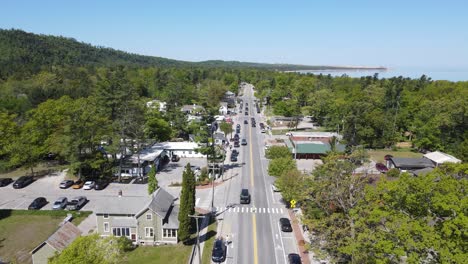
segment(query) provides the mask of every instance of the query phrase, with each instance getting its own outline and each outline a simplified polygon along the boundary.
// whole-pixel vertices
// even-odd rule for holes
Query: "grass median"
[[[204,245],[202,257],[202,263],[205,264],[210,264],[211,262],[211,257],[213,245],[216,238],[217,222],[212,218],[210,221],[207,232],[205,236],[207,240],[204,241]]]

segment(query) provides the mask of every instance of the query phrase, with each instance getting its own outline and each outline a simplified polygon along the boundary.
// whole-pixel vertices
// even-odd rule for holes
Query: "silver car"
[[[52,209],[54,210],[58,210],[63,209],[67,206],[68,200],[66,197],[61,197],[57,199],[53,204]]]
[[[87,198],[84,196],[79,196],[74,198],[67,204],[66,209],[69,210],[78,210],[82,208],[85,204],[87,202]]]
[[[93,181],[86,181],[83,188],[85,190],[90,190],[94,188],[95,186],[95,182]]]

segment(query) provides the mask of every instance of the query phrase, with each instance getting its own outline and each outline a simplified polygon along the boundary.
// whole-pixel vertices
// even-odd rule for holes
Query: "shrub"
[[[393,169],[388,170],[387,175],[389,177],[395,177],[393,178],[399,177],[400,173],[401,172],[397,169],[395,168],[391,168]]]

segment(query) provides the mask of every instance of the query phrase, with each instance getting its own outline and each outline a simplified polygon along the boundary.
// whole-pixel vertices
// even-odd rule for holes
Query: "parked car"
[[[96,190],[102,190],[108,186],[109,185],[109,181],[105,180],[99,180],[97,181],[96,182],[94,188]]]
[[[58,210],[63,209],[67,206],[68,200],[66,197],[61,197],[57,199],[54,203],[52,207],[53,210]]]
[[[226,255],[227,248],[225,243],[223,239],[216,239],[213,246],[212,255],[212,261],[216,263],[224,262],[226,258],[227,253]]]
[[[273,192],[281,192],[281,191],[275,184],[271,184],[271,185]]]
[[[249,112],[245,111],[245,115],[248,115],[248,113]]]
[[[248,124],[248,120],[244,120],[244,124]]]
[[[239,141],[235,141],[234,143],[234,147],[240,147]]]
[[[241,142],[242,145],[247,145],[247,140],[246,139],[242,139]]]
[[[249,189],[243,189],[241,190],[240,199],[240,203],[243,204],[250,204],[251,198],[251,196],[248,190]]]
[[[65,180],[61,182],[59,186],[61,189],[65,189],[68,188],[74,184],[74,181],[72,180]]]
[[[237,157],[239,154],[239,152],[235,149],[233,149],[231,155],[235,155]]]
[[[178,162],[180,160],[180,156],[174,154],[173,156],[172,154],[171,161],[174,162]]]
[[[78,210],[82,208],[85,204],[87,202],[87,198],[84,196],[79,196],[74,198],[67,204],[66,209],[69,210]]]
[[[38,197],[28,206],[28,210],[38,210],[40,209],[48,203],[46,199],[47,198],[42,197]]]
[[[73,189],[79,189],[83,187],[84,183],[84,181],[82,180],[77,180],[77,182],[76,180],[72,186]]]
[[[0,181],[0,187],[3,187],[8,185],[12,182],[13,182],[12,178],[1,178]]]
[[[233,138],[238,140],[239,138],[239,134],[237,133],[233,136],[235,137]]]
[[[238,160],[236,155],[232,154],[231,153],[230,161],[233,162],[237,162]]]
[[[252,122],[251,125],[252,127],[256,127],[256,123],[254,122]]]
[[[239,128],[240,130],[241,127],[239,123],[238,125],[237,123],[236,128]]]
[[[34,179],[33,178],[32,176],[21,176],[21,177],[17,179],[13,185],[13,188],[17,189],[26,187],[28,185],[32,183]]]
[[[389,170],[388,169],[383,163],[376,163],[376,168],[379,172],[384,173],[385,173]]]
[[[299,254],[294,253],[290,253],[289,255],[288,253],[288,263],[291,264],[302,264],[301,258]]]
[[[93,181],[86,181],[83,187],[84,190],[90,190],[94,188],[95,186],[95,182]]]
[[[285,232],[292,232],[292,227],[290,223],[289,219],[285,218],[280,218],[280,226],[282,231]]]

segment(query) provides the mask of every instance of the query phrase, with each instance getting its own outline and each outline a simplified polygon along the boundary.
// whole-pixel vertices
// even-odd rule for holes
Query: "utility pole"
[[[200,246],[199,239],[199,225],[198,220],[199,218],[203,218],[206,216],[192,215],[188,215],[189,217],[194,218],[195,218],[196,222],[197,234],[197,245],[199,260],[199,264],[201,264],[202,263],[201,258]]]
[[[214,213],[214,193],[215,189],[214,185],[215,177],[215,166],[214,162],[215,152],[214,143],[215,145],[214,138],[214,133],[213,124],[215,123],[212,123],[211,132],[212,143],[211,147],[212,149],[211,153],[212,155],[211,160],[213,168],[212,171],[212,196],[211,209],[211,213]]]

